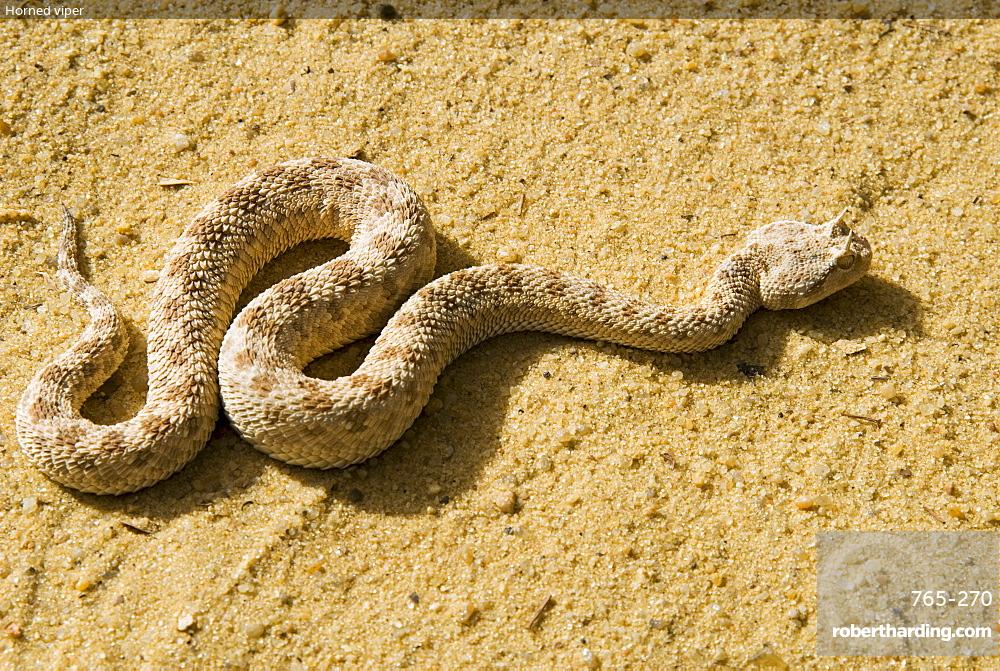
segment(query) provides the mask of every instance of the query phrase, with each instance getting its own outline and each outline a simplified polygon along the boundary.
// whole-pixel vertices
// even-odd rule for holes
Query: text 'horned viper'
[[[391,172],[357,160],[316,158],[291,161],[245,178],[199,213],[168,254],[151,302],[148,342],[148,393],[145,405],[134,418],[112,425],[98,425],[80,416],[81,404],[117,369],[128,349],[125,322],[111,302],[78,272],[75,223],[67,212],[58,259],[60,278],[89,311],[92,322],[70,348],[36,373],[16,411],[17,437],[29,459],[55,481],[86,492],[117,494],[137,490],[162,480],[184,466],[206,442],[218,416],[220,392],[231,423],[253,446],[285,462],[316,468],[342,467],[368,459],[394,443],[419,415],[445,365],[475,344],[500,334],[526,330],[544,331],[663,352],[701,352],[728,341],[755,309],[800,308],[820,300],[860,278],[870,266],[869,242],[836,219],[820,226],[785,220],[759,227],[713,274],[701,303],[673,308],[643,302],[593,282],[531,265],[486,265],[459,270],[434,280],[435,243],[428,215],[417,195]],[[333,237],[350,242],[344,255],[285,280],[259,295],[230,324],[240,292],[267,261],[302,241]],[[378,330],[388,322],[356,373],[329,381],[307,377],[302,370],[312,360]]]

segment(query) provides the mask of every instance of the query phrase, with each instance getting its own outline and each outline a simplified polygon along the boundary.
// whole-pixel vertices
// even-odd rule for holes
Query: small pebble
[[[805,496],[807,497],[802,497],[795,500],[794,504],[797,509],[806,511],[813,510],[819,506],[819,503],[815,497]]]
[[[472,602],[466,602],[459,605],[457,609],[457,618],[460,624],[467,626],[475,623],[479,615],[479,610]]]
[[[159,278],[159,271],[155,270],[147,270],[142,273],[141,277],[143,282],[148,283],[155,283]]]
[[[651,55],[650,47],[645,41],[636,39],[630,42],[626,48],[626,52],[630,57],[642,60],[648,60]]]
[[[516,250],[508,247],[503,247],[497,251],[497,258],[504,263],[516,263],[520,261],[522,257]]]
[[[15,639],[21,638],[23,632],[22,628],[19,624],[15,623],[11,623],[5,627],[5,633],[8,638]]]
[[[557,446],[566,448],[575,446],[578,441],[577,436],[570,430],[560,430],[554,435],[555,443]]]
[[[94,587],[96,583],[94,579],[90,577],[82,577],[74,583],[74,589],[80,592],[85,592],[89,590]]]
[[[176,627],[178,631],[187,631],[193,628],[195,621],[193,614],[187,613],[182,613],[177,620]]]
[[[517,496],[515,492],[510,490],[499,492],[492,499],[493,503],[498,510],[506,514],[512,514],[516,512],[517,504]]]
[[[899,396],[897,388],[891,383],[887,382],[879,387],[878,392],[879,396],[880,396],[887,401],[895,401]]]
[[[396,61],[398,57],[396,53],[390,49],[384,48],[379,50],[376,56],[376,60],[381,63],[388,63]]]
[[[699,470],[693,473],[691,477],[691,481],[693,485],[701,489],[708,488],[711,483],[711,476],[707,471]]]
[[[428,494],[433,495],[437,495],[442,491],[442,487],[437,483],[431,483],[427,489]]]
[[[826,478],[830,474],[831,470],[829,466],[823,463],[817,463],[809,469],[811,473],[819,478]]]
[[[947,512],[950,517],[960,520],[964,520],[967,519],[967,514],[963,508],[957,505],[952,505],[947,508]]]
[[[194,140],[188,135],[180,132],[170,135],[170,143],[174,150],[179,153],[191,149],[194,145]]]
[[[773,651],[770,647],[765,645],[763,649],[751,658],[748,662],[747,666],[752,668],[765,669],[776,669],[779,671],[783,671],[789,668],[787,662],[779,655]]]
[[[243,630],[246,636],[251,639],[257,639],[262,637],[266,630],[266,625],[259,622],[254,622],[252,623],[248,623],[244,625]]]
[[[10,137],[13,133],[11,126],[5,120],[0,120],[0,136],[5,137]]]
[[[828,120],[819,120],[819,122],[817,125],[817,132],[821,135],[826,136],[830,134],[831,130],[831,126]]]
[[[807,613],[802,606],[799,606],[788,609],[786,612],[786,618],[797,621],[801,624],[807,619]]]
[[[35,512],[38,510],[39,504],[38,498],[34,496],[30,496],[23,499],[21,503],[22,512],[30,514]]]

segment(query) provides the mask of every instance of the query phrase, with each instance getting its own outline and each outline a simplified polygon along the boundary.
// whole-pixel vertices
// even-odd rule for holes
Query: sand
[[[0,665],[4,668],[463,668],[861,667],[866,660],[816,658],[815,533],[829,529],[993,529],[1000,519],[998,443],[998,187],[1000,24],[976,22],[518,22],[40,22],[0,21],[0,378]],[[134,344],[125,365],[84,408],[98,422],[122,421],[141,407],[145,389],[144,325],[153,278],[168,247],[201,206],[250,171],[288,158],[357,154],[401,174],[425,199],[439,235],[438,273],[514,256],[670,303],[697,299],[707,275],[756,226],[781,217],[824,221],[849,205],[848,222],[869,237],[876,251],[871,274],[857,285],[805,311],[757,313],[730,344],[699,356],[660,355],[548,335],[515,334],[479,346],[447,369],[426,412],[396,446],[360,467],[325,473],[286,466],[255,452],[222,421],[208,447],[178,475],[141,493],[114,498],[81,495],[57,486],[28,465],[14,438],[14,405],[31,375],[85,327],[86,315],[64,295],[53,273],[59,205],[65,203],[81,217],[88,276],[134,321]],[[292,252],[270,266],[244,297],[341,250],[328,242]],[[370,345],[367,341],[313,366],[326,378],[352,369]]]

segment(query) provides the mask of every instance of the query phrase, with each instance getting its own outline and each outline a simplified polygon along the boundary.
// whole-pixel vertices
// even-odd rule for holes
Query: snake
[[[784,219],[755,228],[712,274],[699,300],[678,307],[646,301],[587,279],[523,263],[486,264],[457,270],[434,279],[435,236],[428,211],[415,191],[390,171],[357,159],[316,157],[288,161],[251,174],[202,208],[168,251],[151,298],[147,337],[148,387],[145,403],[132,418],[113,424],[98,424],[80,415],[82,405],[122,363],[129,346],[127,322],[108,297],[80,275],[78,252],[79,222],[64,209],[57,256],[58,278],[88,312],[89,324],[68,348],[34,374],[16,408],[16,434],[28,461],[61,485],[95,494],[123,494],[145,488],[182,469],[207,442],[222,409],[242,438],[268,455],[291,464],[322,469],[345,467],[371,458],[395,443],[423,411],[445,366],[485,339],[514,332],[539,331],[660,352],[696,353],[729,341],[753,311],[804,308],[859,280],[869,269],[872,251],[868,241],[841,221],[843,213],[822,225]],[[299,243],[330,237],[348,242],[345,254],[283,280],[257,295],[234,317],[241,292],[265,263]],[[374,343],[354,373],[328,380],[308,376],[303,370],[314,359],[379,332]]]

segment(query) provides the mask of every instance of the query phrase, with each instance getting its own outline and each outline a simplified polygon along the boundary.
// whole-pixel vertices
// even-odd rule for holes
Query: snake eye
[[[843,270],[849,270],[855,264],[856,258],[854,254],[849,252],[839,256],[836,260],[837,267]]]

